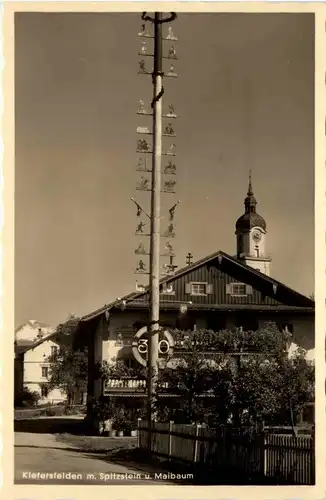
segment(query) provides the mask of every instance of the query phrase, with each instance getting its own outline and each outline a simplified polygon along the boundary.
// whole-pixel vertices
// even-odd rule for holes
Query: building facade
[[[162,279],[160,283],[160,326],[168,332],[176,328],[181,330],[208,329],[218,331],[240,327],[246,330],[257,330],[272,321],[282,329],[286,329],[292,333],[292,346],[301,346],[311,353],[314,348],[314,301],[271,277],[271,258],[267,253],[266,237],[267,227],[265,220],[256,212],[257,201],[254,197],[250,178],[247,196],[245,200],[245,212],[236,222],[236,235],[237,253],[235,257],[219,251],[181,269],[172,276]],[[146,354],[147,342],[146,332],[149,321],[149,293],[146,289],[128,295],[82,318],[79,327],[79,336],[88,347],[89,363],[88,398],[97,398],[102,394],[133,396],[145,392],[145,382],[132,380],[109,380],[104,386],[101,381],[94,376],[94,364],[104,361],[122,360],[128,367],[139,363],[139,354]],[[170,339],[163,333],[160,339],[162,347],[174,341]]]
[[[57,403],[65,400],[66,396],[58,389],[54,389],[49,392],[48,386],[49,368],[48,357],[60,348],[52,333],[34,342],[25,343],[19,342],[15,347],[15,359],[14,366],[15,372],[14,376],[15,386],[15,400],[26,387],[29,391],[39,393],[40,397],[39,404],[50,403]]]
[[[15,331],[15,340],[18,345],[22,345],[24,344],[28,345],[30,343],[36,342],[49,335],[54,332],[52,327],[41,322],[34,320],[28,320],[26,323],[18,327]]]

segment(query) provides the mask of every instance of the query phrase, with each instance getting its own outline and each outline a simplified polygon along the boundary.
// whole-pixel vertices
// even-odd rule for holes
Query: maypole
[[[147,110],[144,101],[140,101],[139,105],[138,114],[147,117],[152,116],[152,130],[147,126],[137,126],[137,133],[147,136],[152,137],[151,145],[145,137],[137,141],[138,156],[136,170],[142,173],[137,190],[151,192],[150,214],[149,215],[133,197],[132,201],[136,204],[139,221],[136,231],[136,235],[150,238],[149,252],[141,241],[135,253],[144,257],[138,262],[135,274],[149,274],[149,309],[150,317],[148,331],[148,347],[147,356],[148,378],[147,384],[148,396],[148,415],[149,437],[151,443],[151,426],[155,416],[157,391],[160,324],[160,278],[174,273],[177,266],[173,263],[175,255],[170,239],[175,237],[174,215],[179,200],[169,209],[169,223],[165,231],[161,232],[161,193],[175,194],[176,181],[173,179],[176,174],[176,167],[173,160],[176,155],[174,139],[176,135],[171,122],[177,117],[173,105],[169,105],[167,113],[163,113],[163,98],[164,92],[163,77],[177,78],[173,63],[177,58],[174,42],[178,39],[174,36],[171,26],[167,26],[167,34],[163,35],[163,25],[174,21],[177,17],[175,13],[171,13],[168,17],[164,18],[162,13],[156,12],[152,18],[143,12],[142,19],[144,23],[138,36],[142,39],[139,54],[142,58],[139,62],[139,75],[152,75],[153,91],[153,98],[151,104],[151,110]],[[169,257],[169,262],[163,265],[163,272],[160,270],[160,256]],[[146,69],[145,58],[152,58],[153,64],[151,72]],[[150,232],[145,231],[146,223],[143,219],[145,215],[150,220]],[[154,42],[152,52],[148,51],[147,43],[151,38]],[[164,143],[164,138],[168,138],[173,140],[167,149]],[[149,22],[154,28],[153,35],[146,30]],[[167,60],[169,66],[168,72],[164,73],[163,63]],[[161,238],[165,238],[164,252],[161,254]],[[136,283],[137,290],[143,290],[145,285]],[[145,261],[145,256],[149,256],[149,273]],[[162,158],[166,158],[167,162],[162,167]],[[169,42],[167,53],[164,45]],[[150,166],[148,160],[151,154],[152,160]]]

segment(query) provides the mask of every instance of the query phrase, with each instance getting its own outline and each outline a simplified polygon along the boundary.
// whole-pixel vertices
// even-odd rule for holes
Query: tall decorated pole
[[[152,145],[144,138],[137,141],[137,149],[138,157],[136,170],[142,173],[137,189],[141,191],[147,191],[151,193],[150,216],[146,213],[140,204],[132,197],[132,201],[136,204],[139,221],[136,231],[136,235],[150,238],[149,251],[141,241],[134,253],[149,257],[149,273],[143,260],[139,260],[136,270],[136,274],[149,274],[149,309],[150,316],[148,332],[147,356],[148,378],[147,384],[148,392],[148,412],[149,440],[151,440],[151,427],[155,415],[157,392],[158,366],[160,347],[166,340],[160,340],[160,335],[167,335],[160,327],[160,278],[174,273],[176,266],[173,261],[175,254],[170,239],[175,237],[174,222],[175,210],[179,202],[178,200],[169,210],[169,223],[165,231],[161,233],[161,193],[175,194],[176,181],[170,178],[176,175],[176,167],[171,158],[175,156],[175,143],[170,144],[166,150],[163,146],[163,137],[174,138],[175,134],[171,123],[163,124],[163,119],[176,119],[174,108],[171,104],[167,112],[163,114],[163,96],[164,92],[163,81],[163,59],[176,59],[176,53],[174,45],[170,46],[167,54],[163,55],[163,41],[173,42],[177,40],[170,25],[165,38],[163,34],[162,25],[171,22],[177,17],[174,13],[164,19],[162,13],[155,13],[154,18],[143,12],[142,19],[144,23],[138,36],[142,38],[139,54],[143,57],[139,62],[139,74],[152,75],[153,89],[153,97],[150,111],[147,111],[144,100],[139,103],[138,115],[152,116],[152,131],[146,126],[137,126],[137,134],[152,136]],[[145,60],[148,56],[153,58],[153,72],[147,70]],[[160,255],[169,258],[169,263],[163,266],[164,270],[161,274],[160,261]],[[177,77],[172,63],[165,77]],[[154,39],[153,53],[148,52],[147,39]],[[154,28],[153,36],[147,31],[146,22],[150,22]],[[150,220],[150,233],[145,230],[147,223],[142,219],[144,215]],[[165,237],[165,249],[161,255],[160,239]],[[162,172],[162,157],[168,157],[168,161],[164,166]],[[136,283],[136,289],[140,291],[144,290],[144,285]],[[148,156],[152,155],[151,166]],[[145,343],[141,343],[144,350]]]
[[[162,17],[161,13],[155,13],[154,32],[154,60],[153,83],[153,147],[152,170],[151,211],[150,271],[150,318],[148,344],[148,422],[150,427],[155,414],[158,371],[159,314],[159,306],[160,292],[159,288],[160,274],[160,202],[161,180],[162,138],[162,97],[164,92],[163,88],[162,53],[162,26],[161,21]]]

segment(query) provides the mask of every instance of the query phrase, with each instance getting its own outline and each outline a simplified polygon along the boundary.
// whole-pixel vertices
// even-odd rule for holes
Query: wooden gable
[[[284,305],[298,307],[314,307],[314,303],[309,299],[251,268],[237,261],[226,254],[221,254],[198,265],[189,266],[189,270],[186,268],[161,284],[161,300],[165,302],[179,302],[190,301],[194,304],[209,305],[258,305],[270,306]],[[137,302],[149,300],[149,294],[145,294],[137,298]]]

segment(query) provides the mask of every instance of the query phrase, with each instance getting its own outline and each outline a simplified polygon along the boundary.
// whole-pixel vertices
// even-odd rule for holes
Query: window
[[[246,296],[247,294],[246,285],[241,283],[231,283],[230,286],[231,291],[231,295],[236,296]]]
[[[48,395],[49,390],[48,389],[47,385],[42,385],[41,388],[41,396],[46,398]]]
[[[48,377],[48,373],[49,371],[48,367],[43,367],[41,368],[42,372],[42,378],[46,378]]]
[[[185,284],[185,293],[194,296],[203,296],[210,295],[213,293],[213,289],[212,285],[205,282],[191,282]]]
[[[206,283],[191,283],[191,295],[206,295]]]
[[[58,347],[56,346],[51,346],[51,355],[56,355],[58,351]]]

